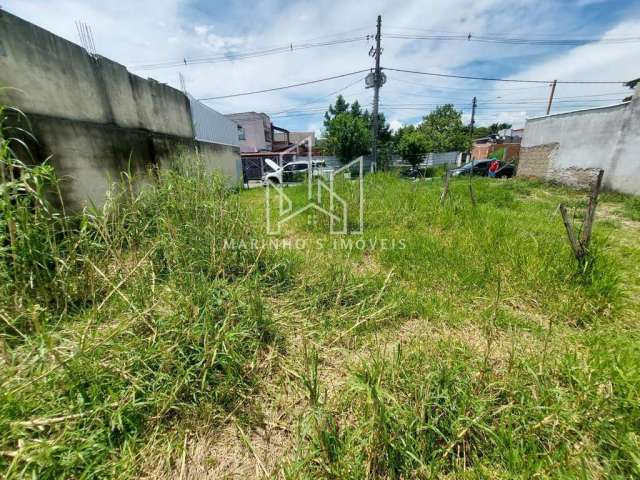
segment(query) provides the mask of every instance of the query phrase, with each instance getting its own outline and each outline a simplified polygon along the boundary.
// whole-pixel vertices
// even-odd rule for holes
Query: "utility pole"
[[[470,124],[470,132],[469,132],[471,144],[470,151],[470,156],[471,154],[471,150],[473,147],[473,137],[475,121],[475,114],[477,103],[477,99],[474,95],[472,103],[472,110]]]
[[[546,113],[546,115],[549,115],[551,108],[555,92],[557,81],[558,80],[554,80],[551,85],[551,90],[547,108]]]
[[[374,93],[372,119],[373,140],[372,149],[372,161],[377,168],[378,152],[377,143],[378,139],[379,123],[379,117],[378,113],[379,109],[379,89],[381,85],[382,79],[380,64],[381,46],[381,15],[378,15],[377,20],[377,32],[375,37],[376,43],[376,48],[373,53],[375,58],[374,85]]]
[[[473,206],[475,207],[477,203],[474,190],[473,191],[472,179],[474,172],[474,161],[472,156],[473,142],[473,134],[475,122],[475,113],[477,104],[477,100],[474,95],[472,103],[472,111],[470,125],[470,138],[471,144],[470,148],[471,164],[471,170],[469,173],[469,184],[468,184],[471,201]]]

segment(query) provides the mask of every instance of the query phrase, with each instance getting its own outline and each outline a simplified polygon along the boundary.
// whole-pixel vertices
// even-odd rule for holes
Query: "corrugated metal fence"
[[[455,151],[451,152],[435,153],[430,153],[426,155],[424,159],[424,163],[428,166],[441,165],[456,165],[460,152]]]
[[[433,153],[429,153],[425,155],[419,165],[426,166],[447,165],[454,166],[458,165],[461,152],[453,151],[451,152]],[[392,165],[408,165],[408,163],[398,155],[394,154],[392,157]]]
[[[192,120],[195,134],[195,139],[201,141],[235,146],[239,146],[238,133],[238,125],[220,113],[207,106],[187,93],[190,104]]]

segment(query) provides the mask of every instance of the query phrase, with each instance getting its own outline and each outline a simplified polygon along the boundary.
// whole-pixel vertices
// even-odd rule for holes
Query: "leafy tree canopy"
[[[423,132],[414,128],[410,131],[406,131],[401,137],[397,145],[397,150],[404,160],[408,162],[413,166],[419,164],[422,158],[430,149],[429,141]]]
[[[431,152],[466,151],[470,147],[469,133],[468,128],[462,123],[462,113],[456,110],[452,104],[446,104],[437,108],[424,117],[418,128],[427,138]]]
[[[326,138],[329,149],[341,162],[346,163],[356,158],[361,155],[368,153],[371,145],[371,132],[369,126],[364,118],[360,116],[355,116],[346,111],[339,114],[329,121],[325,133]]]
[[[475,127],[473,137],[474,139],[486,137],[492,134],[495,134],[501,130],[512,128],[512,124],[506,123],[494,123],[488,126],[483,126]]]
[[[358,154],[347,159],[350,153],[340,158],[338,151],[348,152],[352,149],[346,148],[338,147],[339,143],[346,147],[343,143],[349,135],[355,135],[358,139],[355,144],[364,136],[360,130],[361,125],[365,125],[366,129],[370,130],[372,117],[367,109],[363,109],[357,99],[350,105],[341,94],[337,96],[335,104],[329,105],[329,109],[324,113],[324,121],[326,145],[327,149],[343,161],[348,161],[370,151],[370,144],[366,149],[356,148]],[[378,112],[378,144],[384,144],[391,141],[392,137],[391,128],[387,122],[384,113]],[[338,133],[337,128],[349,126],[352,130],[342,135]],[[347,121],[344,117],[341,121],[336,120],[344,114],[360,121]],[[371,143],[371,133],[368,133],[369,143]],[[352,139],[346,142],[351,143]]]
[[[338,96],[334,105],[329,105],[328,110],[324,116],[324,125],[327,129],[330,121],[335,118],[340,114],[349,111],[349,103],[347,103],[342,95],[338,95]],[[357,108],[359,109],[359,104]]]
[[[470,145],[469,132],[468,127],[463,124],[462,119],[462,113],[458,111],[450,103],[437,108],[424,117],[421,123],[416,126],[409,125],[401,127],[393,137],[397,152],[404,136],[419,130],[426,140],[427,153],[431,152],[435,153],[453,151],[465,151],[469,149]]]

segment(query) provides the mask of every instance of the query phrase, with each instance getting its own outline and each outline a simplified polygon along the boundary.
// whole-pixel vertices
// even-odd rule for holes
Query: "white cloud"
[[[396,119],[392,119],[394,120],[389,121],[389,123],[391,131],[395,132],[403,126],[403,122],[400,121]]]

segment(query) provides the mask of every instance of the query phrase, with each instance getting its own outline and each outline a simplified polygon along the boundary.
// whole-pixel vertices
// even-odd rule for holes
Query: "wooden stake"
[[[554,80],[551,85],[551,90],[547,108],[546,113],[546,115],[549,115],[550,113],[553,100],[557,83],[557,80]]]
[[[440,203],[442,205],[444,205],[445,200],[448,193],[449,186],[450,174],[449,170],[447,169],[444,180],[444,184],[442,194],[441,192]]]
[[[599,192],[601,186],[604,170],[600,169],[597,176],[595,183],[593,184],[585,217],[580,243],[584,251],[588,249],[591,239],[592,230]]]
[[[592,233],[593,223],[595,219],[595,213],[599,191],[601,186],[604,170],[600,169],[597,176],[596,180],[593,185],[589,198],[589,202],[585,214],[582,233],[579,242],[576,237],[572,222],[569,216],[565,205],[561,203],[559,207],[567,233],[568,238],[574,255],[581,264],[587,255]]]
[[[568,239],[575,257],[580,261],[583,255],[581,247],[576,239],[572,222],[570,217],[564,204],[560,204],[559,208],[561,213],[562,217],[567,233]]]
[[[470,177],[469,186],[469,190],[472,203],[475,208],[477,206],[477,202],[475,194],[471,180],[471,178]]]

